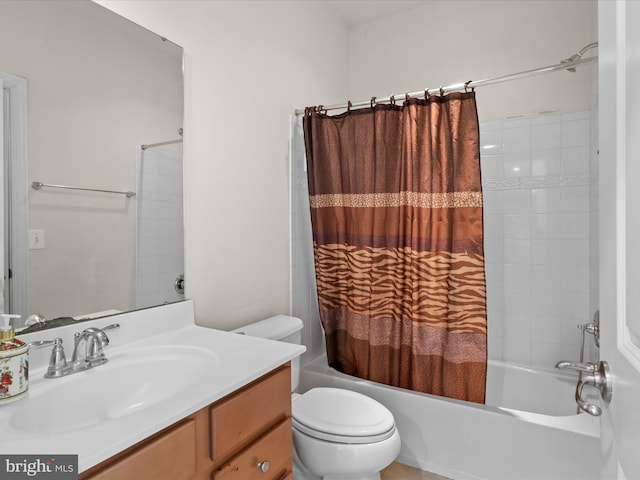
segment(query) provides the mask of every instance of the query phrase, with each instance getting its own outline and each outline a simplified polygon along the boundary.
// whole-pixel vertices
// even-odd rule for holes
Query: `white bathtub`
[[[481,405],[424,394],[374,383],[343,374],[327,366],[324,356],[302,367],[300,390],[305,391],[314,386],[333,386],[361,392],[381,402],[393,413],[402,439],[402,448],[397,461],[457,480],[516,480],[525,479],[548,480],[597,480],[599,476],[599,419],[586,414],[577,415],[574,397],[576,375],[559,375],[553,370],[536,370],[493,361],[489,362],[487,385],[487,405]]]

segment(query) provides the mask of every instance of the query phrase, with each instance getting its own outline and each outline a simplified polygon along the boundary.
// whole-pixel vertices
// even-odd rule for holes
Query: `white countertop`
[[[21,336],[25,342],[62,337],[68,361],[73,351],[73,333],[91,326],[101,327],[118,322],[121,328],[107,331],[111,344],[104,349],[109,363],[89,370],[58,379],[43,378],[51,348],[30,351],[30,379],[29,392],[25,398],[13,403],[0,406],[0,423],[3,427],[0,439],[0,451],[4,454],[78,454],[80,473],[221,398],[302,354],[306,347],[252,337],[196,326],[193,320],[193,304],[189,301],[137,311]],[[131,412],[85,426],[66,428],[63,421],[61,426],[37,431],[38,424],[33,411],[43,416],[43,424],[47,423],[46,416],[56,416],[55,406],[47,412],[48,401],[55,405],[52,391],[65,393],[65,382],[93,381],[90,394],[96,403],[116,404],[119,395],[125,395],[120,384],[104,384],[94,381],[100,378],[101,369],[116,368],[133,355],[143,355],[147,352],[162,356],[187,348],[201,352],[204,356],[197,369],[198,380],[183,391],[178,391],[167,399],[147,406],[136,406]],[[166,377],[166,389],[178,388],[174,372]],[[28,415],[29,420],[21,421],[21,416]]]

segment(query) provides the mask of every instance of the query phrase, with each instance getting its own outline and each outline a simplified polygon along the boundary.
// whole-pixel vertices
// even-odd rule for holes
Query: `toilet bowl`
[[[292,393],[292,422],[294,453],[294,479],[317,480],[380,480],[379,472],[393,462],[400,450],[401,442],[393,416],[389,410],[374,399],[350,390],[323,387],[313,388],[302,394]],[[233,330],[238,333],[292,343],[301,343],[302,320],[294,317],[280,315]],[[292,392],[297,388],[299,380],[299,358],[292,361]]]
[[[380,480],[379,472],[393,461],[400,451],[400,438],[392,415],[383,405],[372,399],[356,392],[335,388],[313,388],[304,394],[295,398],[292,407],[293,442],[298,456],[303,466],[309,471],[323,479]]]

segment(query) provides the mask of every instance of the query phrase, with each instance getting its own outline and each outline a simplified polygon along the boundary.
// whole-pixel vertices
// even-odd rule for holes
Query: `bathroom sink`
[[[78,430],[143,411],[168,400],[178,399],[204,380],[218,363],[218,357],[210,351],[196,347],[167,345],[144,348],[110,355],[106,352],[109,360],[106,364],[59,379],[31,379],[34,388],[30,388],[28,401],[10,417],[9,424],[13,429],[27,433],[56,434]]]

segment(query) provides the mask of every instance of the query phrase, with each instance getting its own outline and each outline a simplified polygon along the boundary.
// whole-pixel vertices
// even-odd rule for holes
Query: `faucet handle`
[[[54,346],[51,353],[49,365],[47,371],[44,376],[47,378],[55,378],[60,377],[65,375],[64,370],[67,366],[66,358],[62,344],[62,338],[57,338],[52,342]]]
[[[42,340],[28,343],[30,348],[38,349],[53,345],[48,368],[44,378],[57,378],[65,375],[64,370],[67,366],[66,358],[62,344],[62,338],[56,338],[53,340]]]
[[[43,316],[39,314],[33,314],[28,316],[25,322],[25,327],[28,327],[32,325],[39,324],[45,324],[47,319]]]
[[[52,345],[54,345],[55,341],[58,340],[62,341],[61,339],[57,338],[54,340],[43,340],[31,342],[27,343],[30,348],[38,349],[46,347]]]

